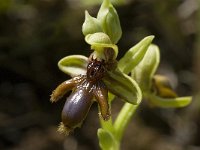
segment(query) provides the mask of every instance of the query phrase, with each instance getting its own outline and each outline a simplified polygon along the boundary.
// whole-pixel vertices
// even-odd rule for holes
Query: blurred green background
[[[84,20],[84,10],[87,9],[95,17],[99,7],[100,0],[0,0],[0,149],[7,150],[99,150],[96,132],[99,126],[97,104],[93,105],[84,123],[80,129],[76,129],[70,136],[66,137],[56,132],[57,126],[60,121],[60,116],[65,99],[55,104],[50,103],[49,98],[52,91],[59,83],[70,78],[58,70],[57,63],[63,56],[74,54],[80,54],[88,56],[91,53],[90,48],[84,41],[84,37],[81,31],[81,27]],[[152,107],[144,100],[126,131],[125,135],[122,142],[122,150],[200,150],[200,94],[199,90],[200,84],[200,15],[199,0],[168,0],[164,1],[158,0],[113,0],[119,15],[123,32],[123,36],[119,43],[119,54],[118,59],[132,46],[147,35],[155,35],[155,39],[153,43],[157,44],[161,50],[161,63],[158,72],[169,77],[173,86],[180,96],[192,95],[194,96],[192,104],[186,108],[176,109],[165,109]],[[122,105],[123,102],[116,100],[113,105],[112,112],[114,118]]]

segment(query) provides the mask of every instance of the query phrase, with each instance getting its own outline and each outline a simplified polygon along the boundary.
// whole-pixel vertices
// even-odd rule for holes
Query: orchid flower
[[[121,37],[122,33],[118,15],[110,0],[104,0],[98,13],[96,18],[89,15],[87,11],[85,13],[85,21],[82,27],[82,31],[85,37],[85,41],[90,45],[90,49],[93,50],[89,57],[78,55],[67,56],[61,59],[58,63],[59,69],[68,75],[72,77],[72,78],[58,85],[56,89],[52,92],[50,100],[52,102],[57,102],[71,90],[71,93],[64,105],[62,112],[62,121],[59,126],[58,131],[67,135],[77,127],[80,127],[84,120],[86,118],[91,106],[94,102],[98,102],[101,126],[98,130],[99,145],[104,150],[118,150],[120,146],[120,141],[127,125],[140,103],[143,97],[148,100],[152,105],[162,107],[182,107],[188,105],[191,101],[191,96],[181,97],[177,97],[177,95],[170,86],[168,79],[163,76],[155,74],[160,60],[159,48],[151,43],[155,36],[147,36],[134,46],[129,49],[121,59],[117,62],[118,51],[118,47],[116,44]],[[125,102],[114,123],[112,122],[111,111],[111,103],[115,96]]]

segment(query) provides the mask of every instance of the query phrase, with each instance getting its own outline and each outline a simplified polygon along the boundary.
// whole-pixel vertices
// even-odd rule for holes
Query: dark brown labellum
[[[86,83],[84,84],[73,92],[67,99],[64,106],[62,113],[62,121],[65,126],[66,127],[71,130],[79,126],[85,118],[86,117],[89,110],[91,106],[93,101],[92,102],[93,95],[91,91],[90,92],[91,85],[87,85],[90,83]]]

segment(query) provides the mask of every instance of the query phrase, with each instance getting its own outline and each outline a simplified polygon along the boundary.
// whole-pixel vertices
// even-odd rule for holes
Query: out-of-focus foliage
[[[98,144],[96,136],[96,130],[98,127],[98,121],[96,108],[92,110],[79,132],[75,130],[74,134],[67,138],[65,138],[57,133],[54,125],[58,123],[60,118],[59,116],[62,105],[61,102],[53,107],[49,102],[49,95],[58,83],[68,78],[57,69],[57,61],[66,55],[75,54],[80,54],[87,55],[91,52],[89,46],[85,44],[81,29],[82,24],[84,20],[84,9],[90,10],[91,15],[96,14],[98,7],[94,6],[84,5],[77,0],[1,0],[0,3],[0,149],[24,149],[28,150],[35,149],[70,149],[93,150],[98,148]],[[122,40],[119,41],[119,57],[123,55],[132,45],[146,36],[152,34],[156,37],[154,41],[161,48],[161,64],[158,72],[164,74],[169,77],[173,86],[180,95],[190,95],[195,93],[198,89],[191,88],[197,83],[198,76],[193,72],[200,72],[198,66],[194,71],[193,69],[196,62],[193,57],[198,46],[195,42],[198,30],[196,15],[199,5],[196,0],[169,0],[165,1],[155,0],[127,0],[124,5],[117,5],[117,10],[121,21],[121,25],[123,32]],[[122,144],[122,149],[132,150],[134,144],[135,150],[154,150],[167,149],[179,150],[183,149],[192,150],[200,148],[199,137],[200,134],[199,119],[200,110],[197,98],[188,108],[176,109],[160,109],[150,107],[144,102],[137,113],[137,116],[130,125],[127,131]],[[112,112],[114,116],[118,110],[120,103],[115,102]],[[180,82],[177,88],[177,82]]]
[[[100,5],[101,4],[103,0],[78,0],[80,4],[81,3],[83,5],[90,6],[99,4]],[[120,5],[124,4],[129,1],[131,0],[111,0],[111,3],[116,5]]]

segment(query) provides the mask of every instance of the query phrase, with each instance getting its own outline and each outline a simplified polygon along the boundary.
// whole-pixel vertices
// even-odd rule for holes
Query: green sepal
[[[186,106],[190,104],[192,100],[192,97],[190,96],[183,97],[169,98],[162,98],[153,94],[149,94],[148,96],[149,100],[151,103],[152,104],[155,106],[166,108],[173,108],[182,107]]]
[[[63,58],[58,62],[58,66],[60,70],[69,75],[73,77],[81,74],[86,74],[86,70],[88,62],[88,58],[82,55],[70,55],[72,56],[68,56]]]
[[[160,61],[160,54],[158,46],[151,44],[148,48],[148,49],[145,54],[143,58],[139,63],[132,71],[131,74],[132,78],[134,78],[139,85],[143,92],[149,91],[151,89],[152,85],[152,79],[155,72],[156,71]]]
[[[98,13],[97,18],[100,22],[104,32],[105,33],[109,36],[113,44],[116,44],[119,40],[121,38],[122,32],[120,23],[119,18],[117,12],[113,6],[110,2],[110,0],[104,0],[102,4]]]
[[[98,20],[95,18],[91,16],[90,15],[87,10],[86,12],[85,10],[85,20],[82,26],[82,31],[85,36],[89,34],[92,34],[98,32],[102,32],[102,30],[99,20]]]
[[[140,103],[142,98],[141,90],[140,89],[137,83],[132,78],[118,70],[113,70],[115,71],[108,71],[103,80],[107,87],[110,92],[127,102],[135,105]]]
[[[108,131],[104,129],[100,128],[97,133],[99,140],[99,144],[102,150],[117,150],[119,149],[119,145],[117,141],[115,140],[113,134]]]
[[[113,44],[112,43],[108,35],[102,32],[97,32],[99,33],[89,34],[85,37],[85,41],[89,44],[91,45],[91,50],[92,48],[95,52],[95,54],[97,58],[101,58],[105,60],[107,58],[104,56],[104,52],[105,48],[112,48],[114,52],[113,60],[114,58],[115,60],[118,54],[118,49],[117,45]]]
[[[132,118],[137,109],[139,105],[133,105],[129,103],[125,103],[118,114],[117,118],[115,120],[114,125],[115,133],[115,137],[118,141],[122,141],[121,140],[123,136],[124,131],[126,130],[128,124]]]
[[[137,44],[128,50],[125,55],[121,58],[118,64],[119,69],[123,72],[127,74],[131,72],[134,68],[143,58],[146,52],[154,37],[155,36],[148,36],[146,37]]]

